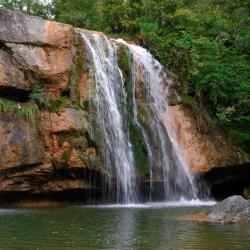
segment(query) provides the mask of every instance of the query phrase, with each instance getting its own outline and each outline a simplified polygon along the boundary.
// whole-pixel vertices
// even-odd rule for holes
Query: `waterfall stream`
[[[153,58],[151,54],[143,48],[138,46],[128,44],[121,40],[117,41],[128,46],[132,61],[133,89],[139,82],[143,83],[145,91],[145,99],[147,107],[151,115],[148,118],[146,125],[140,124],[140,119],[138,116],[138,104],[134,97],[134,116],[141,129],[143,130],[144,139],[146,142],[150,167],[151,176],[150,177],[151,182],[155,180],[163,180],[163,198],[169,200],[174,200],[183,196],[190,199],[193,198],[197,198],[197,192],[192,175],[184,159],[176,137],[176,133],[168,106],[168,86],[172,85],[172,80],[167,75],[161,64]],[[150,147],[155,144],[158,144],[157,147]],[[151,183],[151,192],[154,187]]]
[[[92,57],[94,67],[94,71],[97,93],[96,97],[97,115],[97,122],[100,127],[102,139],[102,150],[104,162],[108,172],[108,183],[112,186],[113,177],[116,176],[116,198],[117,202],[129,203],[138,201],[137,196],[136,174],[135,174],[133,153],[128,134],[128,130],[126,127],[126,116],[123,104],[125,100],[124,81],[122,73],[118,66],[116,46],[108,40],[105,36],[101,36],[96,34],[81,34],[86,43]]]
[[[148,165],[148,176],[150,184],[150,193],[148,200],[157,195],[164,200],[193,199],[197,199],[197,191],[194,179],[184,159],[176,138],[176,134],[168,107],[168,88],[171,84],[171,80],[160,63],[146,50],[138,46],[128,44],[122,40],[112,40],[101,34],[85,32],[81,34],[92,63],[91,68],[96,87],[96,94],[94,100],[96,111],[96,122],[99,129],[102,156],[107,173],[108,195],[115,199],[117,203],[139,203],[139,178],[140,172],[137,165],[142,168]],[[129,73],[130,81],[125,79],[124,71],[119,64],[119,51],[121,47],[125,50],[129,65]],[[146,159],[145,164],[136,162],[138,152]]]

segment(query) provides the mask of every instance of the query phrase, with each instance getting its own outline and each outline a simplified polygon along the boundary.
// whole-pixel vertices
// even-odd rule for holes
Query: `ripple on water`
[[[153,207],[149,204],[145,204],[146,208],[149,207],[152,209],[133,209],[125,207],[122,209],[100,207],[76,207],[21,210],[6,210],[0,211],[0,249],[37,249],[56,250],[85,249],[89,250],[96,249],[144,249],[148,250],[155,249],[197,250],[224,249],[240,250],[249,249],[250,243],[250,225],[222,225],[175,220],[182,215],[197,213],[205,208],[203,207],[177,206],[163,207],[161,206]]]

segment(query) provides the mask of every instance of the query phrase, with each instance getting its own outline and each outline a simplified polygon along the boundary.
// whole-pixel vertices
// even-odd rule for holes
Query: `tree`
[[[50,4],[45,2],[45,3],[38,0],[0,0],[0,7],[3,7],[11,10],[18,11],[22,13],[32,15],[39,16],[46,19],[50,19],[51,17],[50,10],[51,6]]]

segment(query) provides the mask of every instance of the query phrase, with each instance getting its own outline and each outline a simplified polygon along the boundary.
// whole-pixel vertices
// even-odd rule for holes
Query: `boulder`
[[[55,47],[69,47],[72,45],[74,38],[74,30],[72,26],[43,20],[42,18],[37,17],[29,16],[15,12],[0,8],[0,42],[6,43],[6,42],[35,45],[45,45]]]
[[[68,81],[69,75],[72,65],[72,57],[73,59],[72,51],[69,49],[51,48],[41,47],[30,45],[18,44],[10,43],[6,43],[6,46],[10,49],[13,54],[13,56],[20,65],[27,71],[31,72],[36,78],[43,79],[47,82],[51,84],[59,84],[65,87]]]
[[[20,70],[20,67],[11,55],[10,55],[5,51],[0,49],[0,88],[11,88],[21,90],[30,90],[31,86],[30,85],[25,79],[24,73]]]
[[[218,203],[204,212],[205,220],[210,222],[223,223],[250,223],[250,201],[246,200],[242,196],[236,195],[237,196],[232,196]]]

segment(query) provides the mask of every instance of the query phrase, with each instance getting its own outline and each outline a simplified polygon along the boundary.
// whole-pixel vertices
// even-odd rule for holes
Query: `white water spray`
[[[82,34],[83,39],[84,39],[91,54],[93,62],[97,94],[96,98],[97,108],[97,120],[100,127],[102,139],[101,141],[103,157],[105,165],[108,171],[108,182],[112,184],[114,176],[116,179],[116,198],[117,202],[128,203],[137,202],[137,192],[136,177],[134,167],[134,161],[133,154],[126,126],[124,106],[123,104],[125,99],[124,84],[122,73],[118,66],[116,47],[111,41],[104,36],[93,34]]]

